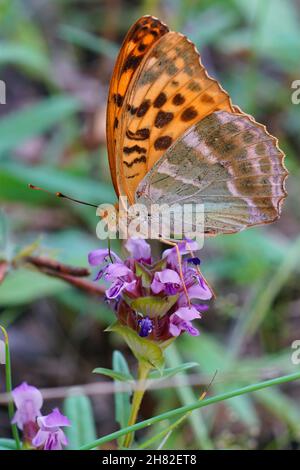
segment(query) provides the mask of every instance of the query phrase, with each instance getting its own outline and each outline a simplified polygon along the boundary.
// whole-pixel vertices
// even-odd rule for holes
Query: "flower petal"
[[[130,254],[133,258],[140,261],[151,262],[151,248],[150,246],[144,239],[140,238],[129,238],[125,245],[125,247]]]
[[[180,278],[177,272],[171,269],[165,269],[163,270],[155,273],[155,275],[161,283],[171,283],[180,284],[181,282]]]
[[[170,321],[169,330],[169,331],[171,335],[176,337],[180,335],[181,331],[182,331],[180,327],[173,322]]]
[[[190,321],[196,319],[200,319],[201,317],[197,310],[194,306],[190,306],[192,307],[182,307],[175,311],[173,315],[178,315],[176,316],[185,321]]]
[[[54,408],[52,412],[46,416],[42,416],[37,419],[38,425],[42,428],[48,428],[46,429],[56,428],[62,426],[71,426],[69,419],[65,416],[61,414],[58,408]]]
[[[107,299],[116,299],[119,295],[122,290],[123,290],[124,286],[124,282],[122,281],[117,281],[111,285],[105,292]]]
[[[140,328],[139,335],[141,337],[147,337],[152,332],[153,328],[153,324],[149,317],[145,317],[138,321],[138,322]]]
[[[190,299],[194,299],[207,300],[211,299],[213,295],[210,289],[204,281],[203,280],[201,284],[197,281],[195,284],[188,288],[188,294],[190,298]]]
[[[91,251],[88,255],[88,261],[90,265],[95,266],[102,264],[105,260],[106,262],[109,255],[109,251],[106,247],[105,249],[98,249]],[[121,262],[120,258],[112,251],[110,251],[111,256],[113,257],[115,261],[120,262]]]
[[[191,253],[192,250],[194,252],[199,250],[199,246],[197,242],[196,241],[188,240],[183,240],[177,244],[180,254],[183,255],[190,253]],[[163,258],[167,257],[170,264],[178,264],[177,250],[174,246],[173,248],[165,250],[162,256]]]
[[[182,331],[186,331],[188,333],[193,336],[199,336],[199,331],[195,328],[194,328],[190,320],[197,318],[201,318],[197,311],[192,307],[190,308],[186,307],[178,309],[174,314],[173,313],[170,317],[169,331],[172,336],[178,336]]]
[[[125,282],[124,289],[125,290],[130,293],[133,294],[137,294],[136,291],[137,284],[137,280],[134,280],[130,282]]]
[[[155,273],[151,286],[153,293],[159,293],[165,289],[165,284],[175,284],[179,286],[180,286],[181,282],[180,278],[177,272],[171,269],[165,269],[163,270]]]
[[[32,445],[35,447],[41,447],[46,442],[49,433],[40,429],[37,433],[35,437],[34,437],[32,441]]]
[[[43,402],[43,398],[41,393],[36,387],[29,385],[25,382],[23,382],[23,383],[12,390],[12,394],[16,407],[19,408],[27,401],[31,401],[36,409],[40,409],[42,406]]]
[[[109,264],[105,270],[104,277],[105,279],[109,281],[113,281],[120,278],[128,275],[132,277],[133,273],[125,264],[121,262],[122,263],[115,263]]]

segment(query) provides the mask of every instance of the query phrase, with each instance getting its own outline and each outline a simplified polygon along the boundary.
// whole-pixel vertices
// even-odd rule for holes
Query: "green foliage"
[[[17,449],[15,441],[12,439],[4,438],[0,438],[0,450],[15,450]]]
[[[129,421],[131,402],[131,391],[116,391],[115,396],[115,418],[121,428],[125,427]],[[129,379],[134,380],[130,373],[128,365],[126,359],[120,351],[113,351],[113,373],[125,377],[129,377]],[[116,376],[114,376],[116,387],[118,384],[120,379]],[[119,445],[122,446],[123,442],[123,437],[119,441]]]
[[[145,362],[149,366],[160,370],[163,368],[164,362],[163,351],[161,347],[155,342],[146,338],[141,337],[134,331],[132,329],[117,322],[109,327],[106,331],[114,332],[119,334],[124,339],[134,355],[139,362]]]
[[[85,443],[91,440],[94,440],[96,436],[95,423],[90,399],[84,395],[74,395],[66,398],[64,402],[64,412],[71,422],[71,426],[65,428],[65,432],[68,438],[69,443],[68,446],[69,449],[77,449]]]
[[[0,154],[6,152],[15,148],[29,138],[42,133],[49,129],[59,122],[62,121],[79,110],[79,104],[77,100],[69,96],[53,96],[40,102],[40,103],[25,107],[25,108],[9,115],[0,122]]]

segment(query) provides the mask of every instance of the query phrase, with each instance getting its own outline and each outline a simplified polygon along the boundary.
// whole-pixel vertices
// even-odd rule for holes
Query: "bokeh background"
[[[141,411],[141,419],[195,400],[217,368],[218,372],[209,394],[298,370],[291,360],[293,341],[300,340],[300,299],[299,276],[300,252],[300,186],[300,104],[291,104],[292,82],[300,77],[300,2],[295,0],[195,0],[175,1],[69,0],[0,0],[0,79],[6,82],[6,104],[0,104],[0,261],[2,282],[0,288],[0,323],[8,328],[11,346],[14,386],[24,380],[39,387],[52,389],[52,399],[46,401],[44,409],[50,411],[55,404],[61,406],[70,386],[97,383],[100,391],[91,397],[97,436],[116,430],[113,393],[103,393],[101,385],[108,380],[90,373],[96,366],[111,367],[112,351],[117,348],[124,353],[134,370],[135,363],[125,345],[114,335],[103,332],[114,315],[101,300],[83,293],[60,280],[49,277],[23,263],[25,255],[32,252],[78,266],[87,266],[87,253],[100,245],[95,234],[95,210],[27,189],[27,183],[33,183],[52,191],[60,191],[92,203],[113,202],[115,198],[108,169],[105,140],[105,110],[108,85],[118,48],[128,28],[141,14],[153,14],[168,23],[171,28],[183,32],[195,42],[211,75],[217,78],[239,106],[267,125],[269,131],[279,138],[280,145],[287,155],[286,164],[291,174],[288,181],[289,196],[284,206],[281,219],[271,226],[252,229],[240,234],[220,237],[207,241],[201,255],[204,272],[218,295],[201,322],[201,336],[196,339],[183,335],[168,354],[167,365],[173,367],[185,361],[196,361],[200,365],[181,377],[181,383],[148,393]],[[277,389],[273,388],[238,398],[193,414],[169,438],[165,448],[287,449],[300,447],[300,385],[295,383]],[[3,398],[0,407],[0,437],[9,435],[9,427]],[[0,392],[4,391],[4,367],[0,371]],[[149,430],[139,436],[143,440],[153,432]],[[197,383],[183,387],[183,381]]]

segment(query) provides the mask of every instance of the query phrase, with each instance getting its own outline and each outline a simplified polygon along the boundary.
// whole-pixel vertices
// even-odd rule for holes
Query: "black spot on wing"
[[[129,168],[133,167],[135,164],[142,163],[146,163],[146,157],[144,154],[143,156],[135,158],[132,162],[128,162],[124,160],[123,161],[124,164]]]

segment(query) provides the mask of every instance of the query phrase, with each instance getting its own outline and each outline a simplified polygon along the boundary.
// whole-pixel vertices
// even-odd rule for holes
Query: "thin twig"
[[[103,297],[105,293],[105,287],[95,283],[95,282],[80,278],[66,274],[61,273],[53,271],[46,269],[41,269],[40,271],[47,275],[61,279],[79,289],[89,294]]]
[[[49,258],[43,257],[32,256],[28,256],[24,260],[34,265],[39,268],[44,268],[52,270],[59,273],[66,274],[73,276],[80,277],[85,277],[90,275],[90,270],[84,267],[71,266]]]
[[[41,272],[49,276],[53,277],[58,278],[68,283],[90,295],[94,295],[103,297],[105,293],[105,287],[98,284],[90,280],[83,278],[90,275],[90,271],[86,268],[67,265],[55,260],[49,258],[33,256],[29,256],[24,259],[25,262],[28,263],[36,268]]]

